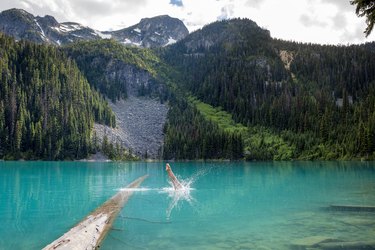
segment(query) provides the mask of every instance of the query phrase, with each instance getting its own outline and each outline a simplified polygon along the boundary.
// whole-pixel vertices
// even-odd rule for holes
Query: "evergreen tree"
[[[364,32],[367,38],[371,33],[373,29],[375,20],[375,1],[373,0],[353,0],[349,2],[353,5],[356,5],[356,14],[360,17],[366,16],[366,21],[367,27],[365,31]]]
[[[95,91],[91,89],[87,81],[80,72],[75,64],[60,51],[52,46],[38,45],[24,41],[16,42],[12,39],[0,33],[0,55],[0,118],[0,158],[15,159],[21,158],[44,159],[72,159],[86,157],[91,143],[91,132],[94,121],[105,124],[115,125],[114,115],[105,100]],[[102,117],[96,116],[101,109]]]

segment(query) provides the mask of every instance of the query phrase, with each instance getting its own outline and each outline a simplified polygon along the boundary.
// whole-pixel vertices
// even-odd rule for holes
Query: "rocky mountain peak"
[[[77,41],[105,39],[111,38],[123,44],[144,47],[159,47],[171,44],[187,36],[189,32],[181,20],[165,15],[149,18],[143,18],[139,23],[124,29],[116,31],[105,31],[101,32],[74,22],[69,22],[59,23],[53,16],[47,15],[43,17],[33,15],[21,9],[9,9],[0,13],[0,31],[8,35],[13,36],[16,40],[24,39],[39,43],[44,43],[57,45],[61,45]]]
[[[33,15],[21,9],[17,9],[12,9],[6,10],[0,13],[0,31],[4,32],[4,33],[14,37],[17,40],[25,39],[40,43],[43,42],[42,37],[37,33],[38,27],[33,19],[35,19]]]
[[[38,22],[46,26],[52,27],[56,27],[60,25],[59,24],[56,19],[52,16],[48,15],[46,15],[43,17],[38,16],[36,19],[38,20]]]
[[[131,44],[143,47],[159,47],[166,46],[182,39],[187,36],[189,32],[186,27],[181,20],[171,17],[167,15],[163,15],[150,18],[143,18],[139,23],[128,28],[113,32],[113,37],[121,42],[125,44]]]
[[[12,8],[13,9],[6,10],[0,13],[4,16],[10,18],[17,18],[25,20],[29,20],[33,19],[34,16],[26,11],[22,9]]]
[[[270,32],[267,30],[260,27],[252,20],[239,18],[233,19],[220,21],[207,25],[201,29],[196,31],[182,41],[188,52],[195,52],[209,49],[216,46],[222,46],[228,49],[234,46],[244,43],[251,43],[255,44],[259,43],[263,43],[271,40]]]

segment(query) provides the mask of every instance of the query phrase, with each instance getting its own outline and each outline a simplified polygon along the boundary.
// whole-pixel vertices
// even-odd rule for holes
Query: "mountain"
[[[364,159],[375,159],[375,56],[374,43],[360,45],[340,46],[296,43],[272,38],[269,31],[259,27],[255,22],[247,19],[237,19],[218,21],[183,37],[184,32],[177,38],[179,24],[176,20],[169,22],[166,15],[152,19],[143,19],[139,24],[119,31],[101,33],[114,39],[87,39],[51,50],[51,54],[58,53],[61,57],[50,57],[48,63],[61,66],[61,58],[75,61],[80,72],[71,75],[83,75],[94,90],[111,100],[109,104],[116,114],[116,128],[111,128],[112,118],[107,112],[107,127],[100,116],[95,119],[92,141],[103,143],[102,149],[109,154],[122,151],[122,147],[142,158],[187,159],[303,160]],[[2,66],[8,68],[2,76],[7,84],[3,101],[0,105],[1,140],[7,142],[5,150],[17,151],[28,136],[48,153],[48,148],[62,148],[58,144],[48,145],[55,139],[47,134],[42,143],[35,139],[35,123],[23,112],[17,125],[15,118],[21,102],[13,102],[15,93],[21,93],[22,98],[36,93],[31,87],[21,91],[8,91],[17,85],[11,83],[21,79],[22,86],[28,82],[35,83],[33,71],[47,72],[53,66],[34,68],[42,59],[38,57],[21,61],[31,53],[30,47],[6,50],[9,40],[3,40],[5,50],[9,55],[2,57]],[[32,40],[39,38],[38,43],[54,43],[43,41],[42,31],[33,31],[30,27],[42,27],[45,35],[47,28],[60,25],[50,17],[38,18],[16,11],[21,17],[9,18],[16,26],[2,24],[5,29],[21,38]],[[39,106],[47,98],[74,94],[39,91],[42,101],[35,103],[28,101],[30,109],[36,104],[36,110],[45,110]],[[58,81],[74,83],[76,78],[53,74],[44,76],[47,84]],[[19,128],[26,124],[33,124],[31,132],[20,141]],[[59,157],[63,158],[65,151],[71,156],[73,151],[68,147],[60,151]],[[32,150],[28,152],[36,158],[46,156]],[[169,46],[161,47],[171,39],[179,40]],[[125,43],[136,43],[142,47],[121,46]],[[159,34],[165,38],[158,44],[154,42]],[[80,107],[81,100],[76,100],[70,107]],[[73,123],[75,129],[81,123],[76,117]],[[75,145],[82,145],[75,132]],[[177,27],[168,34],[165,27]],[[43,44],[44,51],[53,48]],[[15,47],[26,42],[12,43]],[[13,61],[10,65],[6,60],[11,57]],[[2,118],[7,117],[5,127]],[[106,110],[104,103],[100,111]]]
[[[170,17],[166,15],[142,19],[141,22],[131,27],[116,31],[105,31],[101,32],[74,22],[70,22],[58,23],[54,17],[47,15],[43,17],[33,15],[21,9],[9,9],[0,13],[0,30],[6,34],[12,36],[17,40],[23,39],[39,43],[58,45],[63,45],[78,41],[86,41],[112,38],[123,44],[127,44],[142,47],[162,47],[173,43],[185,37],[189,32],[183,23],[178,19]]]
[[[189,33],[182,21],[176,18],[172,18],[166,15],[150,18],[146,18],[142,19],[139,23],[133,26],[121,30],[110,32],[105,32],[105,34],[110,34],[112,38],[122,43],[127,44],[131,44],[146,48],[159,47],[167,46],[176,42],[187,36]]]
[[[95,124],[95,131],[99,141],[103,141],[106,135],[110,143],[124,147],[133,154],[140,158],[145,158],[160,159],[161,155],[160,150],[163,144],[164,135],[163,130],[169,106],[165,103],[166,99],[167,87],[163,80],[159,80],[158,74],[162,74],[163,70],[158,67],[160,60],[151,49],[124,46],[113,40],[98,40],[83,42],[73,43],[62,48],[65,53],[76,61],[78,66],[94,88],[98,90],[105,96],[111,100],[110,105],[116,116],[117,125],[114,129],[99,124]]]
[[[23,39],[38,43],[60,45],[82,40],[95,40],[101,38],[101,33],[89,28],[76,23],[69,22],[65,23],[58,23],[53,16],[36,17],[26,11],[19,9],[10,9],[0,13],[0,30],[6,34],[13,37],[17,40]]]
[[[269,32],[260,28],[252,21],[245,19],[233,19],[214,23],[204,27],[164,50],[161,56],[175,71],[175,81],[183,89],[203,102],[212,106],[231,116],[236,123],[240,123],[248,128],[248,132],[241,132],[245,142],[246,159],[272,159],[276,160],[295,159],[345,159],[362,158],[373,159],[375,155],[375,55],[371,45],[332,46],[312,44],[302,44],[278,40],[270,37]],[[210,114],[205,107],[200,109],[207,119],[215,120],[219,124],[218,116]],[[240,130],[233,126],[231,130]],[[173,138],[166,138],[173,143]],[[190,144],[187,137],[185,144]]]

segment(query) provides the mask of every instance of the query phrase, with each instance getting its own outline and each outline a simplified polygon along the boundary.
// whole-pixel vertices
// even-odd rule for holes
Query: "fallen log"
[[[121,190],[116,194],[87,216],[80,222],[76,226],[72,228],[62,236],[43,248],[43,250],[74,250],[95,249],[99,248],[101,243],[110,229],[115,219],[122,208],[126,203],[133,192],[130,188],[137,188],[148,176],[148,174],[137,179],[127,186],[126,189]]]

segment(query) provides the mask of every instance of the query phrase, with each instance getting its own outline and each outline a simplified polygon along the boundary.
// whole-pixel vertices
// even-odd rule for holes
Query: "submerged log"
[[[321,243],[318,245],[319,249],[326,250],[371,250],[375,249],[375,241],[356,241],[354,242],[333,242]]]
[[[311,236],[298,239],[294,240],[292,243],[291,242],[290,249],[295,250],[303,250],[316,248],[319,244],[326,242],[336,241],[336,240],[326,236],[322,236],[319,235],[315,236]]]
[[[95,249],[99,248],[101,243],[110,229],[115,219],[122,208],[126,203],[133,192],[130,188],[137,188],[148,176],[148,174],[137,179],[127,186],[127,189],[121,190],[82,220],[82,221],[72,228],[62,236],[46,246],[43,250],[51,250],[56,249],[60,250],[64,249],[68,250],[77,249],[75,250],[91,249]]]
[[[345,211],[362,212],[375,212],[375,206],[369,206],[351,205],[330,205],[329,209],[336,211]]]

